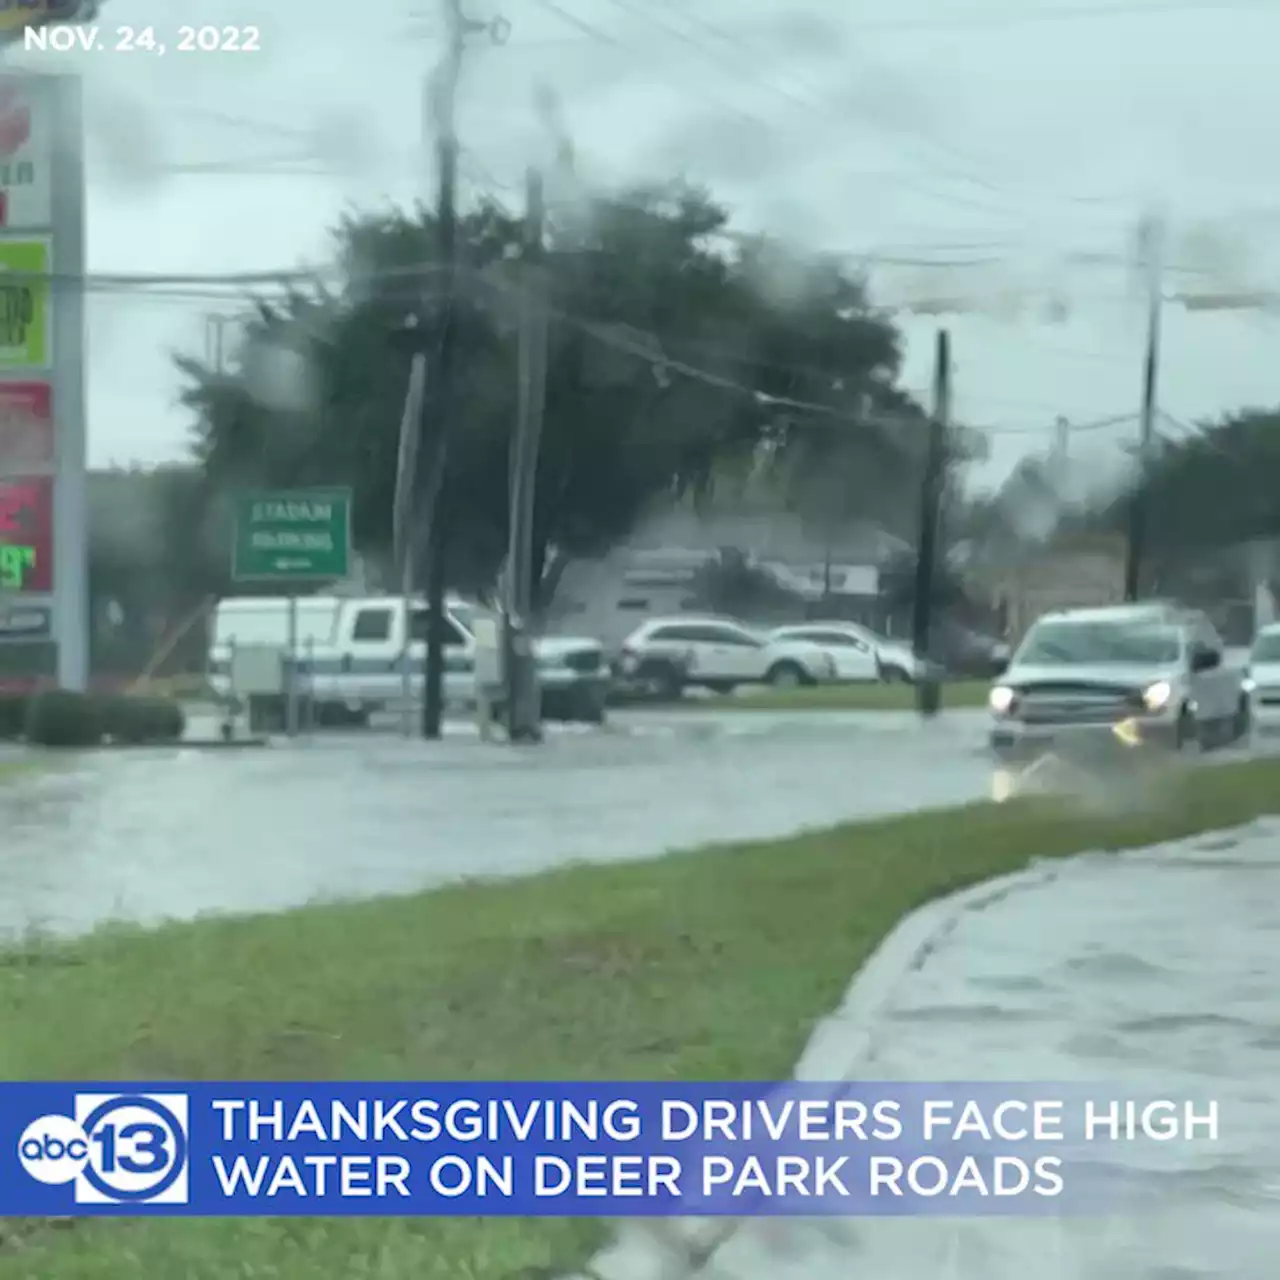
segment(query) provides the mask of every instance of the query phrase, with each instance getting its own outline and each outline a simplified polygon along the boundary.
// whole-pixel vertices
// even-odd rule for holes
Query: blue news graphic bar
[[[113,1083],[92,1084],[0,1083],[0,1214],[11,1216],[126,1214],[189,1216],[650,1216],[1059,1214],[1113,1204],[1126,1185],[1125,1153],[1146,1145],[1217,1141],[1216,1104],[1202,1100],[1133,1098],[1106,1086],[1011,1083],[840,1084],[320,1083]]]

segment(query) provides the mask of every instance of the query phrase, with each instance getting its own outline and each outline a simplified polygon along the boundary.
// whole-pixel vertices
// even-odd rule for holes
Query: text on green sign
[[[330,502],[286,501],[264,501],[254,503],[251,516],[252,523],[282,522],[299,523],[319,523],[331,521],[333,517],[333,508]]]
[[[331,535],[325,531],[309,533],[273,530],[254,532],[251,536],[251,545],[254,549],[271,552],[280,551],[331,551],[334,545]]]

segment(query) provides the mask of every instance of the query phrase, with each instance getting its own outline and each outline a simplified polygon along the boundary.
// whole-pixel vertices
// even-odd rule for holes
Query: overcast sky
[[[558,89],[586,179],[599,184],[685,173],[734,206],[744,227],[781,233],[813,248],[873,256],[873,297],[887,306],[930,295],[964,298],[990,313],[952,316],[958,414],[992,430],[991,480],[1049,440],[1058,413],[1081,425],[1074,447],[1114,451],[1137,430],[1133,423],[1085,430],[1093,421],[1136,412],[1141,381],[1142,313],[1128,262],[1141,210],[1158,203],[1171,217],[1169,292],[1280,288],[1280,182],[1274,171],[1280,0],[1122,3],[1033,0],[469,0],[472,15],[511,23],[505,46],[474,40],[459,110],[468,194],[490,189],[515,198],[524,165],[547,150],[530,98],[540,77]],[[89,119],[88,262],[97,273],[231,273],[293,267],[326,259],[329,228],[344,209],[415,198],[432,182],[421,148],[422,78],[441,48],[440,0],[303,0],[265,5],[258,0],[105,0],[100,21],[107,44],[118,26],[153,27],[168,53],[10,54],[11,64],[85,70]],[[166,461],[183,455],[189,433],[168,351],[203,349],[206,314],[235,312],[230,299],[95,292],[90,301],[90,462]],[[1264,311],[1189,315],[1177,304],[1167,307],[1161,406],[1181,421],[1280,399],[1279,323]],[[190,23],[260,27],[261,52],[178,54],[174,11]],[[936,320],[903,318],[908,341],[904,383],[926,392]],[[898,266],[910,259],[960,266]]]

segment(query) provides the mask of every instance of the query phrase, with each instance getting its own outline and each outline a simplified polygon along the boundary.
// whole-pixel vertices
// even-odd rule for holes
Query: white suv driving
[[[782,687],[809,685],[836,679],[836,664],[822,648],[810,642],[771,638],[734,621],[711,617],[678,617],[649,619],[627,637],[623,645],[619,670],[626,678],[666,660],[681,671],[683,684],[729,693],[739,685],[765,683]]]
[[[1225,664],[1223,641],[1204,614],[1173,605],[1147,604],[1048,613],[1035,623],[990,691],[991,745],[999,752],[1048,744],[1078,731],[1105,730],[1128,723],[1141,741],[1163,741],[1178,748],[1193,742],[1209,745],[1234,740],[1248,732],[1249,710],[1239,671]]]

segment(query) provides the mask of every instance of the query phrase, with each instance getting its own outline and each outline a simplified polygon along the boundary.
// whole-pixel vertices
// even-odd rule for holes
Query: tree
[[[1149,544],[1153,552],[1179,554],[1223,549],[1248,542],[1280,539],[1280,504],[1276,497],[1280,476],[1280,410],[1246,409],[1206,425],[1186,439],[1164,441],[1140,485],[1106,510],[1104,517],[1114,528],[1123,529],[1131,500],[1139,493],[1146,504]]]
[[[773,398],[802,390],[837,417],[852,408],[859,388],[872,384],[906,404],[890,386],[898,368],[898,337],[892,326],[869,311],[862,285],[828,263],[794,262],[784,290],[778,287],[780,258],[760,242],[727,238],[728,213],[699,190],[675,184],[631,191],[551,221],[546,258],[552,313],[545,419],[534,518],[535,581],[549,587],[566,558],[600,553],[624,538],[654,503],[707,488],[718,468],[769,443],[779,459],[796,450],[812,415],[779,406]],[[431,280],[432,217],[421,212],[350,219],[338,228],[339,284],[257,303],[248,320],[242,357],[225,377],[184,356],[185,402],[197,414],[196,452],[210,495],[243,485],[295,486],[342,482],[355,490],[354,531],[358,548],[375,556],[388,553],[399,422],[413,344],[432,343],[438,318],[422,311],[423,279]],[[459,308],[459,430],[454,434],[445,489],[457,552],[453,586],[476,591],[492,583],[506,547],[508,444],[515,415],[515,309],[521,222],[494,203],[483,203],[460,219],[464,289]],[[893,451],[878,434],[866,431],[848,446],[852,466],[864,450]],[[795,377],[801,365],[824,371],[816,380]]]

